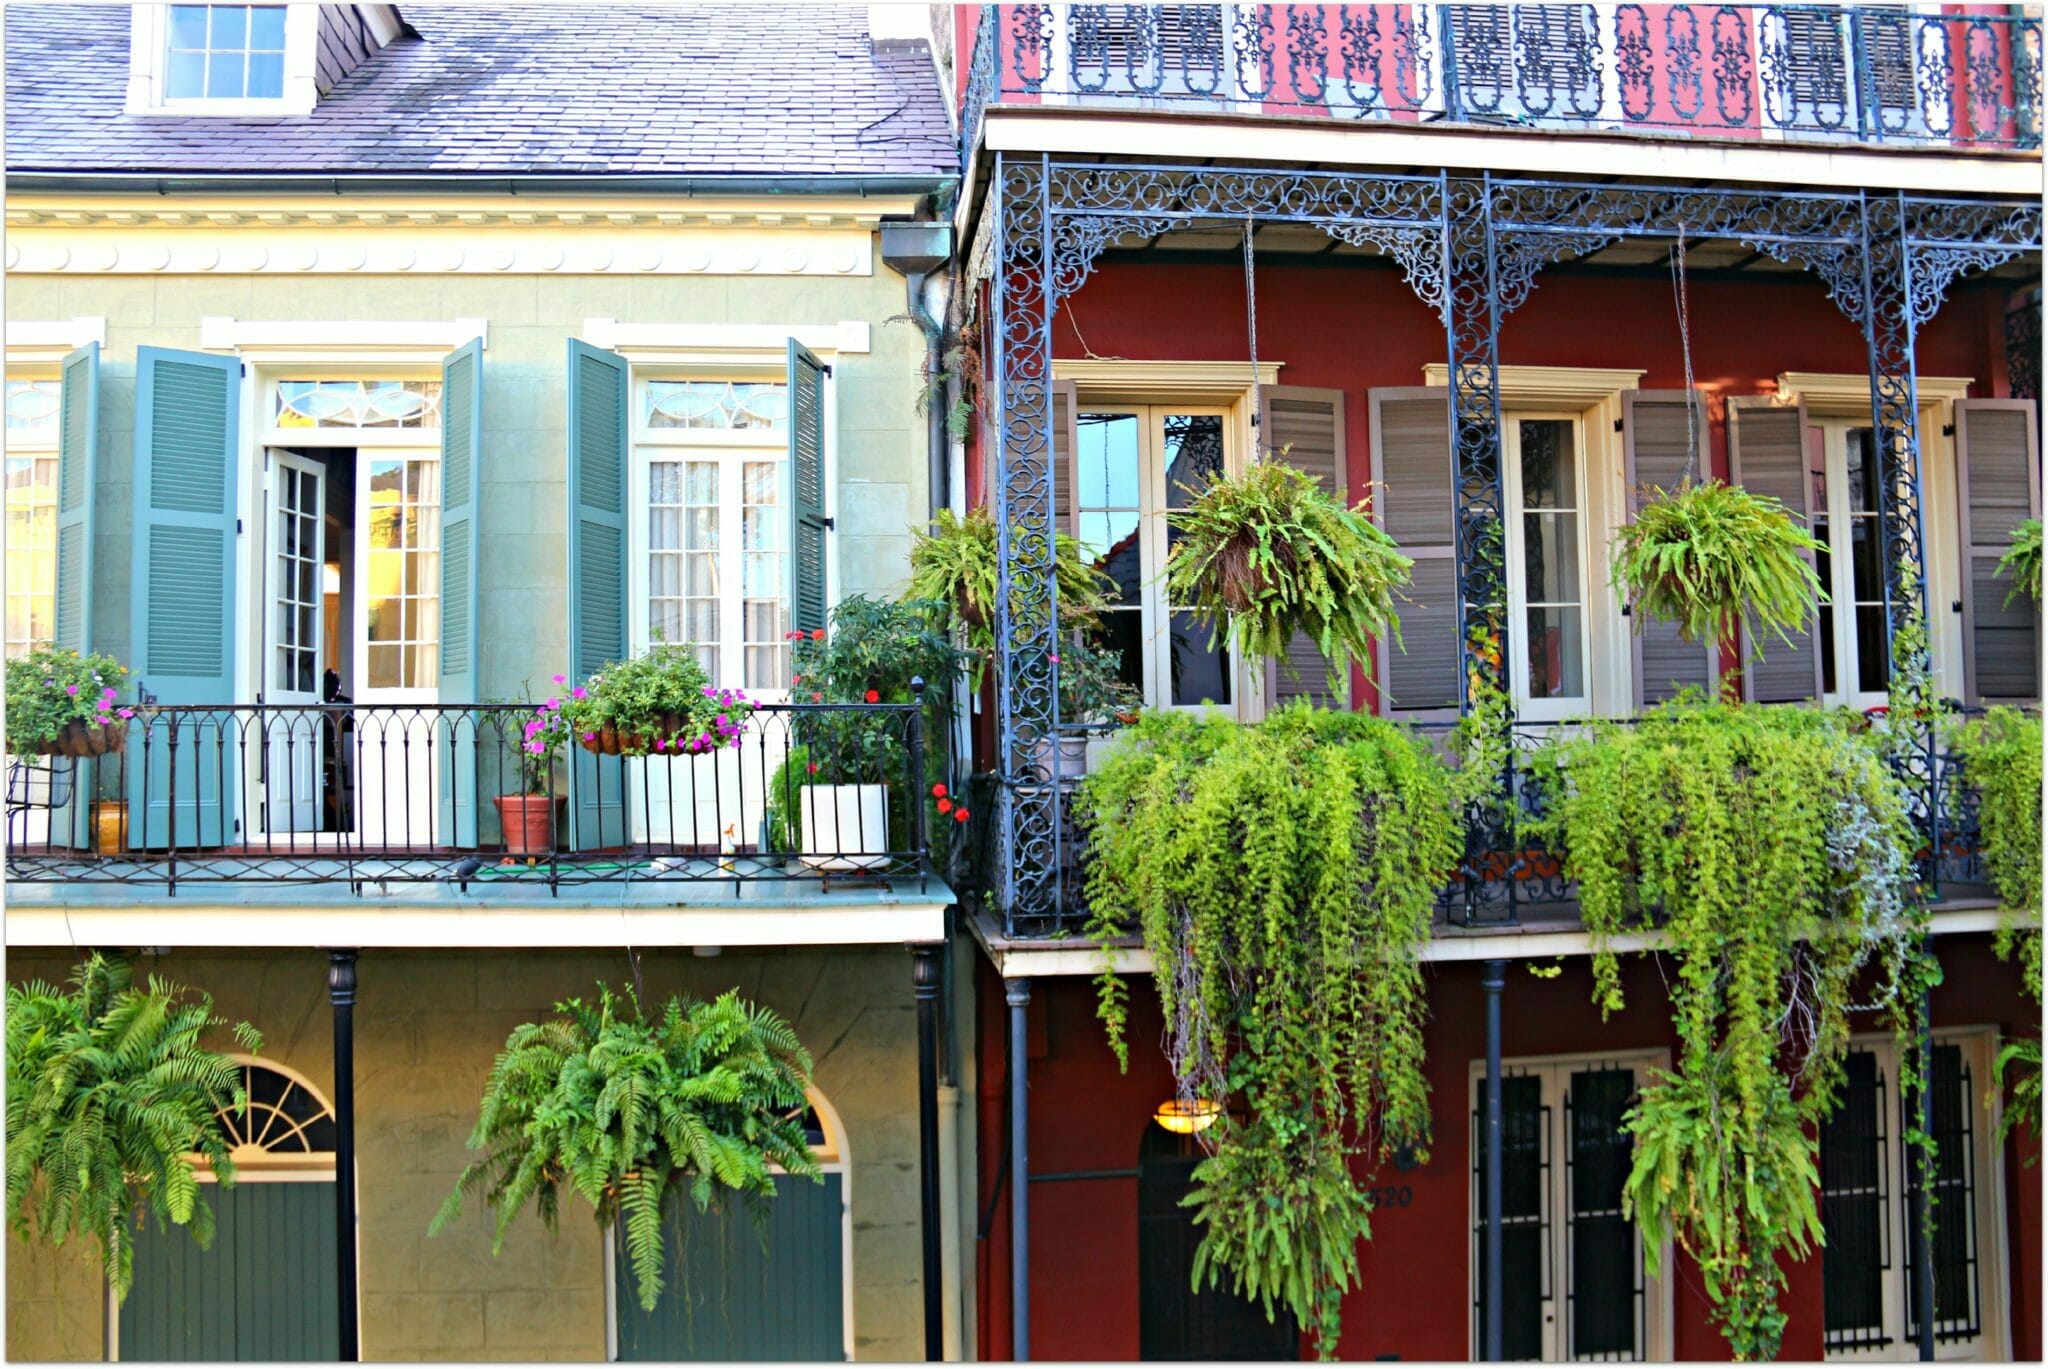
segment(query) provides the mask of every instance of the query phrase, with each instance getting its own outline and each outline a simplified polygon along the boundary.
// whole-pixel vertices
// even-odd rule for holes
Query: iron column
[[[1028,1010],[1031,994],[1029,979],[1006,980],[1006,1000],[1009,1006],[1011,1254],[1012,1360],[1019,1362],[1029,1361],[1029,1313],[1028,1144]]]
[[[913,945],[913,979],[918,1047],[918,1095],[925,1358],[932,1362],[943,1358],[943,1289],[941,1283],[939,1128],[937,1093],[937,1010],[942,978],[938,943]]]
[[[1481,982],[1486,1004],[1486,1073],[1484,1099],[1484,1199],[1483,1270],[1484,1285],[1482,1358],[1492,1363],[1503,1359],[1502,1296],[1503,1259],[1502,1246],[1502,1185],[1504,1129],[1501,1072],[1501,999],[1506,973],[1506,961],[1497,959],[1483,962]]]
[[[353,1085],[353,1012],[357,979],[357,952],[353,950],[331,951],[328,981],[334,1021],[334,1094],[336,1129],[337,1293],[340,1361],[351,1362],[360,1359],[357,1301],[356,1201],[354,1160],[355,1124]]]

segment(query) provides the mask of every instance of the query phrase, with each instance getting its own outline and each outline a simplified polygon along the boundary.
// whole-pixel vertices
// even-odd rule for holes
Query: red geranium
[[[943,815],[952,811],[954,806],[953,802],[950,799],[942,798],[937,801],[936,807],[938,812]]]
[[[935,798],[945,798],[948,792],[946,787],[943,783],[933,784],[932,793]]]
[[[969,811],[964,807],[960,807],[955,810],[953,816],[957,822],[965,822],[969,820]]]
[[[874,704],[880,702],[880,692],[874,689],[868,689],[865,694],[865,701],[870,704]]]

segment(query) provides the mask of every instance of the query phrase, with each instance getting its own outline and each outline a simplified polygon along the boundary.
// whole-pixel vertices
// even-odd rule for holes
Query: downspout
[[[943,324],[926,305],[927,284],[942,277],[953,256],[953,231],[949,222],[913,221],[881,225],[881,255],[885,264],[905,275],[907,284],[907,312],[926,338],[925,365],[927,416],[928,508],[933,513],[946,506],[950,466],[943,387],[935,397],[929,382],[941,372],[944,334]]]

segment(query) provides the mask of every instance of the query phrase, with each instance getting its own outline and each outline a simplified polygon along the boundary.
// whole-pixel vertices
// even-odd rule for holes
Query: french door
[[[278,450],[271,454],[267,499],[269,550],[266,581],[264,702],[284,711],[259,713],[265,734],[266,836],[271,841],[319,832],[322,825],[324,760],[328,751],[325,721],[312,706],[319,704],[325,663],[322,626],[326,471],[324,463]]]
[[[453,842],[453,833],[436,831],[440,811],[438,778],[456,740],[433,706],[439,698],[441,502],[439,451],[435,448],[363,447],[356,452],[354,546],[353,678],[355,682],[352,757],[357,837],[366,846],[414,848]]]

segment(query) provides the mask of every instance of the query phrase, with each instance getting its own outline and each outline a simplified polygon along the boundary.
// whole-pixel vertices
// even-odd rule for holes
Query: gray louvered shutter
[[[478,590],[483,344],[480,338],[461,345],[442,364],[442,424],[441,653],[437,698],[441,704],[466,708],[480,702],[478,654]],[[475,846],[478,836],[477,752],[479,716],[472,713],[444,712],[438,740],[447,747],[448,763],[441,769],[438,830],[442,840],[464,847]]]
[[[1654,488],[1669,491],[1678,486],[1688,463],[1688,432],[1692,431],[1697,480],[1708,471],[1707,436],[1699,422],[1705,408],[1688,405],[1686,391],[1628,391],[1622,394],[1625,472],[1631,512],[1638,511]],[[1673,698],[1684,687],[1696,687],[1713,693],[1715,643],[1686,643],[1675,624],[1633,613],[1630,620],[1633,655],[1634,698],[1637,709]]]
[[[1369,397],[1375,489],[1373,504],[1378,521],[1414,562],[1411,585],[1400,607],[1402,646],[1382,645],[1380,677],[1383,713],[1416,721],[1456,717],[1462,700],[1456,532],[1456,483],[1453,472],[1448,393],[1442,388],[1396,387],[1371,390]]]
[[[791,503],[791,615],[794,630],[807,632],[826,627],[829,616],[826,535],[830,525],[826,517],[826,410],[824,381],[830,370],[792,337],[787,343],[787,378],[789,402],[789,462],[793,495]]]
[[[1056,530],[1075,536],[1079,534],[1078,476],[1075,467],[1077,446],[1078,398],[1075,383],[1071,381],[1055,381],[1050,388],[1051,422],[1051,448],[1050,459],[1053,487],[1053,513]]]
[[[1959,400],[1955,406],[1962,564],[1964,694],[1969,705],[2038,700],[2041,607],[2023,591],[2014,596],[2016,585],[2010,574],[1995,574],[2017,524],[2040,513],[2039,421],[2036,401],[2005,399]]]
[[[571,677],[584,679],[628,655],[627,605],[628,365],[622,357],[571,338],[568,344],[567,458],[569,662]],[[625,781],[618,758],[595,756],[571,742],[571,786],[574,797],[570,844],[576,849],[591,849],[626,841]]]
[[[1781,406],[1762,400],[1730,399],[1729,414],[1731,471],[1734,482],[1756,493],[1779,498],[1802,528],[1812,528],[1811,495],[1817,470],[1812,454],[1804,404]],[[1783,703],[1817,701],[1822,691],[1817,601],[1805,630],[1791,634],[1790,645],[1773,635],[1761,642],[1744,626],[1744,697],[1752,702]]]
[[[238,358],[141,346],[137,350],[133,485],[134,533],[131,567],[131,671],[139,698],[162,705],[226,705],[234,702],[237,507],[241,366]],[[124,763],[129,779],[130,820],[137,847],[219,845],[227,834],[223,814],[232,810],[238,767],[221,749],[234,744],[232,714],[212,714],[157,721],[132,741]],[[172,822],[173,764],[177,799]]]
[[[58,647],[84,652],[92,650],[91,612],[92,602],[94,502],[96,490],[100,349],[96,341],[67,355],[61,367],[58,492],[56,530],[55,613],[52,641]]]
[[[1261,441],[1278,459],[1315,477],[1330,491],[1350,502],[1344,438],[1344,395],[1342,390],[1273,385],[1262,389]],[[1337,692],[1331,692],[1329,662],[1309,635],[1297,632],[1289,644],[1285,661],[1266,661],[1264,690],[1268,710],[1305,698],[1320,707],[1351,708],[1351,677],[1348,669]]]

